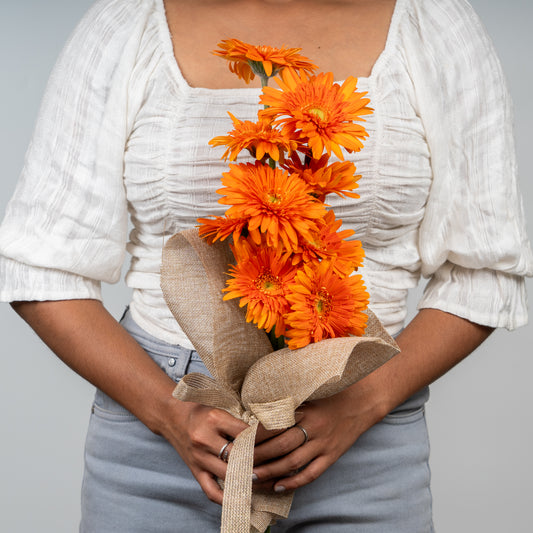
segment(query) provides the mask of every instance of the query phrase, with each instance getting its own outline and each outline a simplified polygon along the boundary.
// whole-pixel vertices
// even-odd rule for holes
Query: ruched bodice
[[[226,208],[217,202],[221,175],[227,168],[222,147],[210,148],[209,140],[232,129],[228,111],[242,120],[256,120],[260,89],[211,89],[191,87],[183,77],[173,52],[162,0],[115,0],[97,2],[76,30],[52,75],[48,95],[67,83],[73,86],[62,109],[46,96],[21,182],[0,231],[0,273],[6,278],[2,298],[18,298],[99,297],[99,281],[116,281],[126,247],[133,259],[125,282],[134,289],[131,315],[144,329],[165,341],[190,346],[163,301],[159,283],[161,252],[166,237],[197,224],[197,217],[222,214]],[[327,198],[345,227],[354,229],[366,252],[363,275],[371,297],[371,306],[391,333],[399,331],[405,319],[407,290],[417,284],[421,273],[432,278],[420,306],[439,308],[488,325],[514,327],[527,320],[523,276],[532,273],[531,251],[525,233],[520,199],[516,193],[516,179],[509,98],[498,62],[477,18],[463,0],[397,0],[386,45],[368,78],[359,79],[359,90],[367,91],[375,112],[366,121],[369,136],[362,151],[351,156],[361,176],[357,199]],[[72,123],[71,138],[58,147],[46,144],[63,125]],[[50,201],[50,193],[70,189],[68,218],[60,202]],[[48,198],[40,196],[38,169],[49,166]],[[89,45],[93,50],[84,64],[77,57],[79,48]],[[33,193],[38,205],[29,215],[23,208]],[[459,49],[456,44],[468,33],[468,46]],[[127,239],[126,222],[128,210],[133,227]],[[512,227],[507,223],[509,210],[516,214]],[[494,174],[505,183],[503,188],[493,181]]]

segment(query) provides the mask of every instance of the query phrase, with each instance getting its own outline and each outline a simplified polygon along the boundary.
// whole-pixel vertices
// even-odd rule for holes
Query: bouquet
[[[360,150],[367,133],[358,122],[371,111],[364,93],[356,92],[357,79],[350,77],[341,84],[334,83],[332,73],[312,75],[317,67],[299,53],[301,49],[254,46],[232,39],[221,42],[216,54],[230,60],[230,70],[247,82],[259,74],[263,85],[257,122],[242,121],[230,114],[234,128],[228,135],[214,138],[210,144],[227,146],[224,156],[234,162],[241,151],[246,149],[256,162],[233,163],[223,176],[220,203],[230,206],[223,217],[199,219],[200,227],[177,234],[169,240],[163,251],[162,289],[169,308],[193,343],[213,378],[190,373],[176,386],[174,397],[224,409],[250,425],[235,439],[223,488],[222,532],[263,532],[273,521],[288,516],[292,494],[256,494],[252,492],[253,447],[259,422],[267,429],[284,429],[295,425],[294,411],[304,402],[333,395],[370,373],[400,350],[368,308],[369,296],[357,271],[365,257],[360,241],[348,240],[355,232],[343,229],[325,202],[329,193],[356,199],[357,177],[354,163],[344,161],[343,149],[351,153]],[[276,76],[279,89],[268,87],[269,78]]]

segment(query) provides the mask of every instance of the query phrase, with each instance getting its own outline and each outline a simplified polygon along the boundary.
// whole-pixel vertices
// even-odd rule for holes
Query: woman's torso
[[[224,134],[232,127],[227,111],[242,119],[254,120],[257,114],[259,90],[255,88],[217,89],[194,86],[183,74],[174,54],[181,58],[172,43],[162,0],[154,0],[154,9],[147,21],[136,67],[146,75],[136,82],[143,84],[143,93],[126,149],[124,176],[133,227],[128,248],[133,257],[126,283],[134,289],[132,312],[139,324],[153,334],[169,342],[188,344],[164,303],[159,286],[159,271],[162,248],[165,238],[178,231],[194,226],[198,217],[223,214],[225,208],[217,202],[221,174],[228,166],[220,158],[224,150],[211,148],[207,142],[215,136]],[[374,112],[367,120],[368,139],[363,150],[354,157],[360,179],[357,200],[329,197],[329,202],[346,227],[354,228],[366,251],[365,265],[362,272],[371,296],[371,306],[392,333],[401,328],[406,312],[406,291],[418,282],[420,266],[417,237],[431,181],[430,159],[421,121],[416,111],[414,92],[402,52],[402,22],[406,0],[397,0],[383,47],[368,77],[359,78],[359,89],[368,92]],[[363,65],[354,59],[354,73]],[[302,53],[319,63],[305,48]],[[192,77],[197,82],[203,79],[198,74]],[[235,77],[231,87],[237,87],[239,82]],[[353,31],[358,32],[358,25],[353,23]],[[228,85],[227,77],[219,84]],[[224,60],[217,59],[226,70]]]

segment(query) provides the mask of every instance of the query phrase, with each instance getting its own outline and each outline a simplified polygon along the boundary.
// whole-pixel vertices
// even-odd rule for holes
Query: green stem
[[[268,336],[271,344],[274,350],[278,350],[284,348],[285,348],[285,338],[283,335],[278,337],[276,337],[275,333],[274,328],[268,332]]]
[[[269,78],[269,77],[265,75],[261,75],[260,77],[261,81],[261,87],[263,88],[268,86]],[[270,106],[264,105],[264,109],[266,109]]]

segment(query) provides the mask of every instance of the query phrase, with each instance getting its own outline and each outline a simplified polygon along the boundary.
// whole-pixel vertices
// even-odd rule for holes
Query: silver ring
[[[296,425],[292,426],[301,430],[304,436],[304,441],[300,446],[304,445],[309,439],[309,436],[305,428],[300,425],[296,424]]]
[[[231,448],[227,447],[224,452],[222,456],[222,460],[227,463],[228,461],[228,460],[230,449]]]
[[[227,441],[223,446],[218,454],[218,458],[223,460],[226,461],[229,450],[226,454],[223,452],[226,452],[227,448],[229,445],[231,441]],[[223,454],[224,454],[224,458],[223,459]]]

